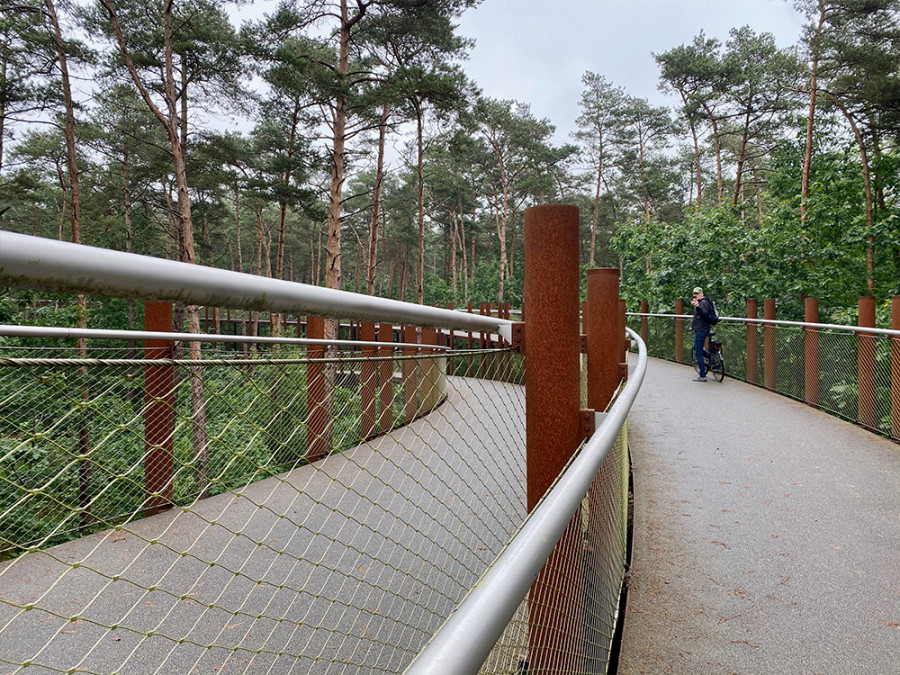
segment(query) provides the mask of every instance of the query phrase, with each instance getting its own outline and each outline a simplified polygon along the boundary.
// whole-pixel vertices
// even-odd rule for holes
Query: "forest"
[[[581,207],[583,267],[619,267],[629,308],[646,299],[652,311],[668,311],[696,285],[702,285],[725,313],[741,314],[745,298],[777,298],[780,318],[802,317],[803,297],[819,297],[823,321],[854,321],[858,295],[875,295],[885,322],[890,298],[900,292],[900,0],[796,0],[807,21],[794,46],[779,49],[772,34],[735,26],[725,41],[698,32],[690,42],[652,55],[672,106],[657,106],[604,77],[602,63],[582,75],[583,90],[570,143],[554,144],[552,121],[533,116],[528,101],[491,99],[464,73],[465,58],[472,45],[454,24],[465,11],[477,11],[478,0],[282,0],[256,12],[253,3],[216,0],[0,0],[0,229],[422,303],[522,302],[524,209],[533,205],[562,202]],[[122,327],[125,315],[79,302],[69,318],[83,325]],[[21,290],[0,301],[0,321],[23,308]],[[65,322],[65,312],[33,313],[15,320]],[[188,311],[188,329],[198,333],[198,313]]]

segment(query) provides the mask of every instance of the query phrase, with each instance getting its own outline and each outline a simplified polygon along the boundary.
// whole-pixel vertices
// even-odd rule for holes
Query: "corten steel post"
[[[876,338],[873,334],[858,333],[858,410],[857,421],[862,425],[873,429],[877,427],[876,399],[875,394]],[[859,297],[859,307],[858,326],[863,327],[875,327],[875,321],[876,307],[875,298],[871,296]]]
[[[804,328],[804,361],[805,383],[805,399],[808,404],[818,407],[819,401],[819,334],[817,329]],[[805,313],[804,322],[809,323],[819,323],[819,303],[818,298],[805,298]]]
[[[683,347],[684,343],[684,320],[680,318],[675,318],[675,357],[677,363],[684,363]],[[683,300],[677,300],[675,303],[675,315],[683,315],[684,311],[684,304]]]
[[[435,358],[425,358],[418,361],[420,377],[420,398],[422,402],[422,414],[429,412],[435,407],[436,388],[438,381],[437,369],[438,365]],[[422,345],[437,345],[437,332],[435,328],[422,327]],[[423,350],[423,355],[434,357],[436,350]]]
[[[525,323],[526,366],[526,406],[527,506],[532,510],[579,446],[583,437],[580,419],[579,244],[579,211],[576,206],[535,206],[525,210],[525,265],[524,298],[528,319]],[[577,672],[583,668],[583,554],[580,546],[568,547],[558,545],[532,587],[529,605],[530,630],[529,671],[537,673]],[[561,541],[571,540],[573,530],[580,542],[580,514],[576,515]]]
[[[642,315],[640,323],[640,332],[641,338],[645,344],[649,344],[648,341],[648,318]],[[640,312],[645,315],[648,311],[648,301],[640,301]]]
[[[619,273],[617,268],[602,268],[587,270],[587,302],[588,310],[585,315],[585,332],[587,336],[587,406],[597,411],[604,411],[608,405],[619,384],[620,378],[620,369],[617,351],[620,342],[618,314],[619,300]]]
[[[764,386],[768,389],[775,390],[776,386],[776,359],[775,324],[764,324]],[[776,306],[775,299],[769,298],[764,300],[764,320],[776,320]]]
[[[391,347],[385,346],[378,349],[379,357],[386,359],[378,361],[379,385],[379,402],[378,431],[382,434],[388,433],[393,425],[393,362],[390,358],[393,352]],[[386,323],[379,324],[378,341],[384,343],[393,342],[393,325]]]
[[[175,399],[173,366],[146,366],[144,375],[145,491],[144,509],[145,516],[150,516],[169,508],[173,502]],[[147,301],[144,305],[145,318],[144,323],[145,330],[157,332],[173,332],[173,308],[171,303]],[[145,360],[166,359],[172,358],[175,344],[169,341],[145,340]]]
[[[377,355],[377,347],[361,347],[360,378],[361,412],[361,426],[360,435],[363,440],[369,439],[375,435],[376,412],[376,405],[375,401],[376,391],[377,363],[371,359]],[[370,322],[362,322],[360,329],[362,342],[374,342],[376,333],[375,324]]]
[[[419,360],[411,359],[401,360],[401,371],[403,375],[405,410],[405,420],[407,424],[411,423],[416,417],[418,409],[419,375]],[[417,343],[417,330],[415,326],[406,326],[403,330],[403,343]],[[414,347],[404,347],[401,354],[406,357],[415,356],[418,350]]]
[[[626,332],[627,320],[627,308],[625,299],[619,299],[619,327],[620,365],[621,375],[622,379],[627,379],[628,374],[627,367],[627,355],[630,348],[630,341],[627,336]]]
[[[313,360],[307,366],[307,460],[311,463],[327,456],[332,448],[332,426],[327,403],[328,395],[325,371],[326,364],[315,363],[315,359],[325,359],[327,348],[323,345],[308,345],[307,350],[308,357]],[[308,316],[306,334],[309,339],[325,339],[325,319],[321,317]]]
[[[450,328],[447,344],[450,348],[451,352],[448,356],[447,361],[447,375],[451,377],[454,373],[454,359],[452,355],[452,351],[455,347],[455,332]],[[448,303],[447,308],[453,311],[454,307],[454,303]]]
[[[748,322],[746,339],[747,349],[746,378],[748,383],[758,384],[758,324]],[[747,299],[746,303],[747,307],[746,313],[748,318],[754,319],[758,319],[758,301],[755,299]]]
[[[891,434],[894,439],[900,439],[900,337],[891,337],[891,411],[892,429]],[[900,332],[900,296],[893,296],[891,304],[892,329]]]

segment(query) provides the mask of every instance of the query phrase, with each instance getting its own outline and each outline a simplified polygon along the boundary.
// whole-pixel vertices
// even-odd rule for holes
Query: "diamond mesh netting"
[[[738,320],[727,320],[715,326],[716,339],[722,341],[727,376],[764,386],[786,396],[815,405],[826,411],[859,424],[875,432],[900,440],[900,336],[827,328],[771,324],[743,323]],[[649,355],[690,364],[694,336],[689,330],[689,318],[679,324],[675,318],[650,316],[648,320],[647,348]],[[640,323],[640,317],[629,318],[629,325],[636,330]],[[679,331],[682,336],[682,349],[680,355],[677,349]]]

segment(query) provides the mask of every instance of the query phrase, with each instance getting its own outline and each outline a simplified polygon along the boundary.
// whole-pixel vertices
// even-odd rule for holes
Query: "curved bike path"
[[[633,563],[619,675],[656,674],[742,674],[897,675],[900,671],[900,446],[806,405],[728,378],[723,382],[696,383],[690,367],[651,359],[644,383],[629,420],[635,491]]]

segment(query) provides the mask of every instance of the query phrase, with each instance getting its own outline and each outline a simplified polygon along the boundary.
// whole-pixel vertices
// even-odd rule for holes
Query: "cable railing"
[[[479,640],[479,663],[469,662],[469,672],[607,672],[612,657],[625,565],[628,480],[626,409],[639,384],[638,367],[594,435],[594,410],[582,409],[576,281],[573,324],[548,317],[567,346],[565,368],[576,370],[567,435],[575,440],[559,467],[533,469],[534,444],[553,435],[525,432],[530,388],[526,363],[537,373],[547,348],[524,326],[500,318],[414,305],[0,232],[0,282],[12,286],[147,300],[145,331],[124,331],[26,326],[0,326],[0,672],[166,673],[171,672],[313,673],[402,673],[435,635],[435,644],[453,645],[452,629],[438,630],[451,617],[467,615],[464,601],[521,564],[515,591],[491,590],[508,615],[492,615]],[[177,333],[157,319],[173,302],[290,313],[297,319],[280,337]],[[549,484],[568,467],[538,507],[531,483],[538,479]],[[340,320],[345,327],[324,338],[321,316]],[[610,356],[619,374],[624,347],[620,333]],[[569,522],[555,548],[548,521]]]
[[[722,317],[714,329],[723,344],[726,376],[755,384],[816,407],[895,440],[900,440],[900,330],[877,328],[873,325],[853,326],[739,317]],[[690,364],[693,338],[689,330],[691,315],[629,313],[630,326],[643,333],[650,356]]]

